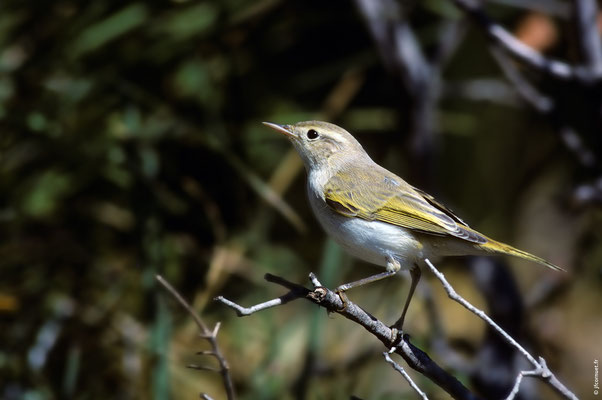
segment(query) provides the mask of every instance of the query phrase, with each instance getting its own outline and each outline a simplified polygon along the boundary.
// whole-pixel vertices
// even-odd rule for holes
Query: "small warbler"
[[[474,230],[430,195],[412,186],[399,177],[374,162],[351,134],[342,128],[330,123],[317,121],[308,121],[290,125],[282,125],[266,122],[264,124],[285,135],[292,143],[303,160],[308,176],[307,187],[311,208],[325,231],[350,254],[370,263],[385,267],[386,271],[360,280],[339,286],[337,290],[345,305],[344,292],[349,289],[392,276],[401,269],[409,269],[412,280],[401,316],[392,327],[401,331],[407,309],[420,277],[420,268],[425,258],[460,255],[506,254],[530,260],[556,270],[562,269],[541,258],[490,238]]]

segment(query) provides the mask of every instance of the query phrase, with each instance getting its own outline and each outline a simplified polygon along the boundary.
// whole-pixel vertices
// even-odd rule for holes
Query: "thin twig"
[[[285,303],[282,299],[284,297],[274,299],[248,307],[243,307],[227,299],[222,296],[218,296],[213,299],[220,302],[236,310],[238,316],[247,316],[259,311],[269,308],[281,305]],[[297,298],[302,296],[298,296]]]
[[[442,273],[438,271],[434,265],[426,258],[425,262],[429,267],[433,273],[442,283],[446,292],[451,299],[459,303],[473,313],[478,316],[491,326],[511,344],[521,352],[535,367],[539,366],[536,360],[519,344],[488,316],[481,310],[477,308],[460,296],[447,281]]]
[[[464,17],[455,20],[443,22],[439,32],[436,47],[431,58],[431,63],[437,71],[436,72],[440,74],[442,69],[452,57],[460,46],[463,38],[464,38],[467,31],[467,25]]]
[[[549,97],[542,94],[522,75],[512,60],[508,57],[507,53],[503,51],[496,45],[491,47],[491,51],[498,64],[506,77],[512,84],[517,93],[528,103],[532,105],[536,110],[542,113],[547,113],[553,110],[554,104],[553,100]]]
[[[204,370],[210,370],[218,372],[221,374],[224,386],[228,400],[233,400],[236,398],[232,379],[230,373],[229,366],[218,345],[217,340],[217,336],[220,326],[219,321],[211,331],[192,307],[181,295],[175,288],[160,275],[156,275],[156,279],[182,306],[191,316],[200,330],[200,336],[208,341],[212,349],[205,354],[214,356],[218,362],[219,366],[218,370],[208,367],[193,365],[187,366],[190,368]],[[205,394],[201,394],[201,398],[211,398]]]
[[[189,304],[180,294],[175,288],[160,275],[156,275],[156,279],[163,287],[169,291],[172,295],[185,309],[190,315],[193,319],[203,334],[211,335],[211,332],[200,317]]]
[[[458,294],[445,278],[443,274],[427,259],[424,261],[434,275],[439,279],[449,297],[460,304],[473,313],[481,318],[503,337],[508,343],[514,347],[534,366],[536,371],[541,371],[538,375],[547,382],[560,394],[569,399],[577,400],[577,397],[557,379],[553,373],[549,370],[543,358],[539,357],[539,362],[530,354],[517,342],[488,316],[481,310],[474,306]]]
[[[220,370],[213,367],[201,365],[193,364],[189,364],[188,363],[187,368],[192,369],[204,371],[215,372],[220,372]]]
[[[271,274],[267,274],[263,277],[269,282],[276,283],[289,289],[290,291],[286,294],[277,298],[248,307],[241,306],[221,296],[214,297],[214,301],[218,301],[234,309],[239,317],[250,315],[262,310],[285,304],[293,300],[307,296],[310,290],[299,285],[293,284],[281,278]]]
[[[511,391],[506,398],[506,400],[513,400],[519,392],[522,379],[526,376],[541,376],[542,372],[542,371],[538,369],[533,369],[535,370],[527,371],[522,371],[518,374],[513,387]]]
[[[406,379],[410,385],[418,394],[423,400],[428,400],[428,396],[420,389],[412,379],[409,374],[405,371],[403,367],[402,367],[393,360],[391,358],[389,352],[382,352],[386,362],[388,363]]]

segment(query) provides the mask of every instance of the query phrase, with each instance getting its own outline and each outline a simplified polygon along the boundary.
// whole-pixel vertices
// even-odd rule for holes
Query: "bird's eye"
[[[311,140],[315,139],[319,137],[319,135],[317,131],[313,129],[311,129],[307,131],[307,138]]]

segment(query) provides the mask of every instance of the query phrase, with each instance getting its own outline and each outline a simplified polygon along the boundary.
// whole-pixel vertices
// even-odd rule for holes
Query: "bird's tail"
[[[554,270],[561,271],[565,271],[565,270],[549,262],[542,258],[536,256],[524,251],[511,246],[504,243],[500,242],[487,238],[488,240],[486,243],[478,245],[484,250],[490,252],[515,256],[524,259],[538,263]]]

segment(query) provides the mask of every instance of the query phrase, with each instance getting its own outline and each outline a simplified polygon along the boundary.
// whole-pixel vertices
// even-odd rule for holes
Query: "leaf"
[[[147,18],[148,12],[146,6],[142,4],[133,4],[119,11],[99,22],[85,29],[71,47],[71,56],[76,58],[95,50],[113,40],[140,26]]]
[[[70,187],[70,182],[68,176],[52,170],[41,174],[35,181],[30,192],[26,196],[22,204],[24,212],[35,217],[42,217],[51,214],[55,209],[60,201],[67,193]]]

